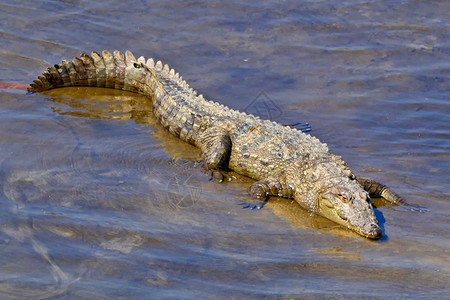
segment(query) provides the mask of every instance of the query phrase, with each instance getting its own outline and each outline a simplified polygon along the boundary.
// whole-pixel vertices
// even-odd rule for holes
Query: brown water
[[[428,213],[413,212],[378,201],[376,211],[385,235],[380,241],[366,240],[320,217],[312,216],[290,200],[273,197],[262,211],[241,210],[240,202],[246,199],[251,180],[234,174],[232,182],[213,183],[197,164],[199,151],[169,135],[153,118],[149,102],[141,96],[107,89],[67,88],[29,96],[21,90],[0,89],[0,220],[0,299],[61,299],[250,298],[436,298],[450,298],[450,261],[450,48],[449,1],[269,1],[247,4],[236,1],[221,2],[73,1],[5,1],[0,4],[0,82],[30,83],[46,66],[88,50],[132,50],[135,54],[160,59],[174,67],[202,94],[236,109],[250,111],[286,124],[310,122],[313,134],[328,143],[333,152],[342,155],[356,173],[386,183],[412,203],[427,207]]]

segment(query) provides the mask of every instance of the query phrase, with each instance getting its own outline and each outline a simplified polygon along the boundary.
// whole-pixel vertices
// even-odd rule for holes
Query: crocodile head
[[[318,205],[318,214],[323,216],[352,230],[365,237],[373,239],[377,239],[381,237],[382,233],[375,215],[373,209],[368,193],[355,181],[357,180],[346,179],[344,183],[338,184],[330,187],[325,191],[319,194]]]
[[[303,171],[304,177],[299,189],[295,189],[294,198],[305,208],[346,227],[367,238],[373,239],[377,239],[381,237],[382,233],[373,209],[369,195],[357,181],[345,165],[330,162],[326,163],[320,163]]]

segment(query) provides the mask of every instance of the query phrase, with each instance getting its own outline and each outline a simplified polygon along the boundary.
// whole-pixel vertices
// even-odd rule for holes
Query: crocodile
[[[84,53],[72,60],[65,60],[50,67],[29,85],[28,92],[34,93],[56,88],[74,86],[86,86],[110,88],[134,92],[147,96],[153,104],[153,113],[160,123],[172,134],[184,141],[200,148],[205,168],[216,174],[229,170],[249,177],[255,180],[249,190],[251,201],[250,209],[261,208],[271,195],[293,199],[305,209],[329,219],[369,239],[379,239],[383,234],[373,209],[371,197],[382,197],[389,202],[397,204],[406,204],[402,198],[387,187],[372,180],[355,176],[341,157],[330,153],[328,146],[309,134],[290,126],[286,126],[229,108],[221,104],[207,100],[196,92],[182,77],[166,64],[142,57],[136,58],[129,50],[124,53],[116,50],[112,52],[104,50],[101,54],[94,52],[90,54]]]

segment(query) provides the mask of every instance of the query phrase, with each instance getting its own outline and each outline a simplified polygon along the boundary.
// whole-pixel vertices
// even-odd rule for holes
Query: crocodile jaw
[[[319,199],[318,214],[348,228],[364,237],[371,239],[378,239],[382,236],[382,232],[375,215],[371,204],[366,192],[361,192],[357,194],[358,196],[350,200],[352,201],[343,202],[341,197],[331,191],[326,193]]]

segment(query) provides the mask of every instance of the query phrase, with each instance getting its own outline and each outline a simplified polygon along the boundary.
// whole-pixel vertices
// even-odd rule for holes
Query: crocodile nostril
[[[378,224],[373,223],[369,225],[369,227],[370,237],[376,239],[381,237],[382,233],[382,232]]]

